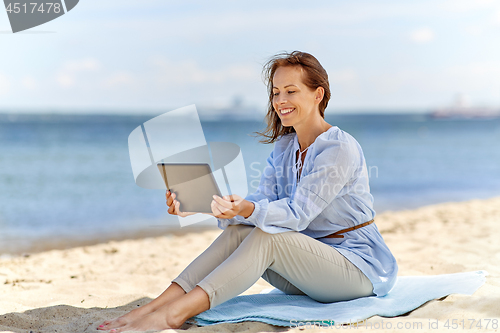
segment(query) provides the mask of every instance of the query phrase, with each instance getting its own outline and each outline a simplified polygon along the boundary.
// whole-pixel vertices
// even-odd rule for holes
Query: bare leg
[[[185,291],[176,283],[174,282],[159,296],[151,302],[131,311],[128,313],[118,318],[111,320],[105,321],[96,329],[103,330],[108,330],[120,327],[132,322],[150,313],[155,311],[161,307],[185,295]]]
[[[179,328],[188,319],[196,315],[209,309],[210,305],[209,297],[203,289],[198,286],[196,286],[193,290],[177,299],[159,308],[155,311],[113,331],[112,329],[111,333],[129,331],[165,330],[171,328]]]
[[[120,317],[112,320],[108,320],[102,323],[97,329],[102,330],[108,330],[124,326],[149,314],[164,306],[170,307],[171,302],[185,295],[187,290],[190,293],[196,289],[202,289],[196,287],[196,283],[200,281],[217,267],[228,257],[229,257],[245,238],[254,228],[253,226],[243,225],[229,225],[219,236],[205,251],[189,264],[187,268],[177,277],[178,283],[174,282],[159,296],[155,300]]]
[[[196,289],[202,289],[196,287],[196,283],[200,281],[221,264],[226,259],[231,255],[244,239],[254,228],[253,226],[243,225],[230,225],[224,231],[206,250],[191,263],[188,266],[177,278],[180,284],[173,282],[165,292],[153,301],[118,318],[109,321],[105,321],[97,328],[100,330],[108,330],[120,327],[137,320],[168,304],[169,308],[171,302],[185,295],[188,290],[188,294]]]

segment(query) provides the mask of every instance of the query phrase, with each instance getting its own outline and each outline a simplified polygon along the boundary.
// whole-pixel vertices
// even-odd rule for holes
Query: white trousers
[[[254,226],[242,225],[229,225],[208,248],[184,269],[179,276],[172,281],[179,284],[187,293],[197,285],[208,294],[211,308],[241,294],[255,283],[261,277],[275,287],[288,294],[299,295],[307,295],[316,301],[326,303],[349,300],[373,295],[373,286],[369,279],[361,271],[334,248],[299,232],[293,231],[275,234],[269,234]]]

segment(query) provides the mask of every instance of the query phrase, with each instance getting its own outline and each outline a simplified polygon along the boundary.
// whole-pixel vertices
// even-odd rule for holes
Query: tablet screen
[[[212,213],[211,204],[214,195],[222,196],[213,175],[209,164],[203,163],[195,163],[191,164],[183,163],[158,163],[157,165],[167,188],[172,192],[176,194],[176,199],[180,204],[179,208],[181,212],[208,213]]]

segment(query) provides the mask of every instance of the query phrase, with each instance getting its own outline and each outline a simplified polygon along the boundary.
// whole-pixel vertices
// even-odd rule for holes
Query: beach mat
[[[235,297],[213,308],[188,319],[187,323],[205,326],[223,323],[237,323],[245,321],[258,321],[278,326],[297,327],[299,323],[304,323],[318,322],[324,325],[337,325],[354,323],[362,321],[376,315],[383,317],[395,317],[409,312],[419,307],[430,300],[438,299],[451,294],[460,294],[471,295],[485,283],[488,272],[483,270],[479,271],[429,276],[398,276],[394,287],[387,295],[380,297],[374,296],[360,298],[348,301],[329,303],[320,303],[304,295],[287,295],[275,288],[266,290],[262,293]]]

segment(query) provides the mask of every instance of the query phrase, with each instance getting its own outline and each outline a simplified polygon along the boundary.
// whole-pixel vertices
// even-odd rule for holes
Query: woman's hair
[[[308,53],[297,51],[290,52],[292,53],[283,52],[272,57],[264,66],[262,74],[267,85],[269,97],[268,104],[268,109],[266,117],[267,128],[261,132],[255,132],[257,135],[265,137],[259,142],[266,143],[273,143],[284,135],[295,132],[295,130],[292,126],[286,127],[282,125],[281,120],[274,109],[273,104],[273,78],[277,68],[282,66],[297,67],[302,69],[303,77],[303,83],[312,90],[316,90],[319,86],[324,88],[324,95],[322,100],[319,105],[320,116],[324,118],[324,113],[331,95],[330,92],[328,77],[327,73],[316,58]]]

